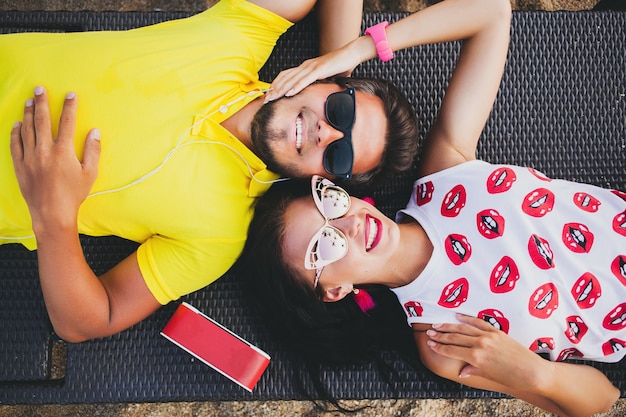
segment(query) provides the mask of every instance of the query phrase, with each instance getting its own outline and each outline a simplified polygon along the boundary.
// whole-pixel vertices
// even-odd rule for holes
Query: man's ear
[[[335,302],[340,300],[344,298],[353,291],[353,286],[350,284],[343,284],[345,285],[335,286],[324,289],[323,297],[323,301],[328,302]]]

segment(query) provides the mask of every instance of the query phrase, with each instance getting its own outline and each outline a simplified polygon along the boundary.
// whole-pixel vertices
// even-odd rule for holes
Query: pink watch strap
[[[385,29],[388,25],[388,21],[384,21],[369,28],[365,32],[365,34],[370,35],[374,41],[379,58],[384,62],[391,60],[393,57],[393,52],[390,47],[387,38]]]

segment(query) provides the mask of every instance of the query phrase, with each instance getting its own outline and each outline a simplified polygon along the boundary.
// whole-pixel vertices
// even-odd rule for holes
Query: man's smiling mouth
[[[299,114],[296,119],[296,137],[295,144],[298,154],[300,154],[302,145],[303,138],[302,134],[303,126],[302,116],[303,115]]]

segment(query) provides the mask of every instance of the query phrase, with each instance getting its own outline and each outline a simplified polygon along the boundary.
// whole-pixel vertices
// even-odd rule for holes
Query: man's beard
[[[251,139],[254,146],[254,152],[267,166],[272,171],[283,176],[293,177],[298,176],[295,170],[295,164],[284,165],[277,160],[272,149],[272,143],[285,137],[285,132],[271,128],[272,121],[277,110],[278,100],[266,103],[255,114],[251,123]]]

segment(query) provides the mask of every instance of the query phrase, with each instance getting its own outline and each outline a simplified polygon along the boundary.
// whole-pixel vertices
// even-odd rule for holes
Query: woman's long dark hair
[[[255,215],[249,229],[249,234],[243,254],[235,267],[238,274],[242,277],[244,290],[249,297],[248,301],[256,307],[274,337],[278,338],[288,349],[300,356],[309,370],[316,394],[304,393],[310,398],[320,398],[341,408],[335,399],[331,398],[320,379],[319,370],[321,365],[340,366],[374,361],[382,369],[386,369],[380,354],[384,350],[396,350],[415,361],[419,361],[411,329],[406,322],[406,317],[394,294],[387,287],[375,285],[365,287],[377,305],[366,313],[362,312],[351,295],[335,303],[323,303],[312,289],[286,263],[282,246],[285,228],[284,219],[285,212],[290,203],[299,198],[312,198],[310,180],[293,180],[274,184],[255,206]],[[388,372],[383,377],[389,379],[392,373]]]

